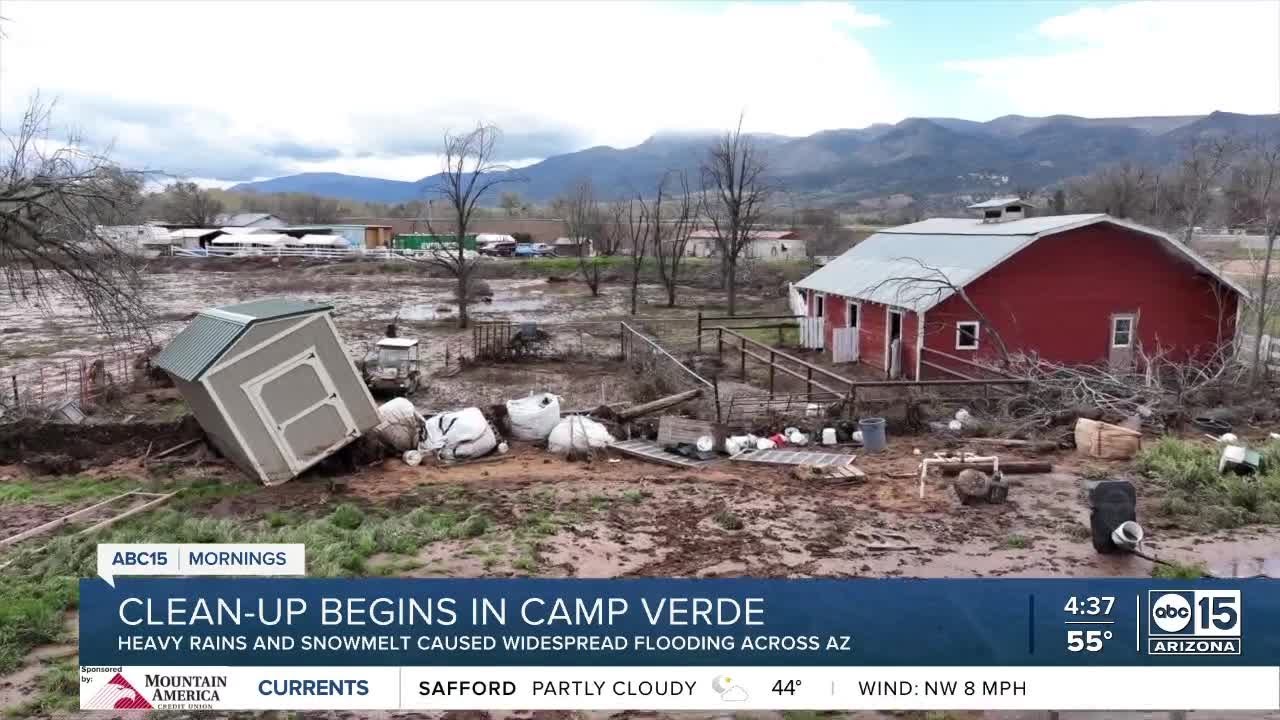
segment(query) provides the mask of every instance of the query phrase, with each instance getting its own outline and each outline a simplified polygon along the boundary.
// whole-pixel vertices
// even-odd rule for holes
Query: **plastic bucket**
[[[877,417],[859,419],[859,426],[862,436],[863,451],[872,453],[882,451],[886,446],[885,419]]]

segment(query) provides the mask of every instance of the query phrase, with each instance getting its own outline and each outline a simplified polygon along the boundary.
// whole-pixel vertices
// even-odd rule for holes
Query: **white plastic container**
[[[837,434],[835,428],[824,428],[822,431],[822,445],[835,445],[837,442]]]

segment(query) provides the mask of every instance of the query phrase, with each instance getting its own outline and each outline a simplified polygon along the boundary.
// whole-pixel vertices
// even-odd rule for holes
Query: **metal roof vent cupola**
[[[967,209],[982,212],[982,223],[997,223],[1023,219],[1029,216],[1028,210],[1034,207],[1031,203],[1024,199],[1016,197],[1005,197],[1001,198],[995,198],[967,206]]]

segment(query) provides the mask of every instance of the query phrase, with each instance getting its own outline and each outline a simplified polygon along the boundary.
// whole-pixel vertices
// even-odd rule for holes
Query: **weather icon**
[[[732,678],[726,675],[723,675],[714,677],[711,684],[714,690],[719,694],[722,701],[727,702],[744,702],[748,700],[749,696],[747,692],[742,686],[734,684]]]

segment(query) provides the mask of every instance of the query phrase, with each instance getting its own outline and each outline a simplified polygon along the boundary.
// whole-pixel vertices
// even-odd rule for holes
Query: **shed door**
[[[245,390],[294,474],[301,472],[359,434],[354,420],[341,400],[334,384],[313,348],[245,384]]]
[[[1134,362],[1134,350],[1136,338],[1138,315],[1129,313],[1113,314],[1110,319],[1109,350],[1109,364],[1113,369],[1122,370],[1132,369]]]

